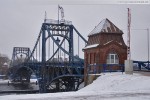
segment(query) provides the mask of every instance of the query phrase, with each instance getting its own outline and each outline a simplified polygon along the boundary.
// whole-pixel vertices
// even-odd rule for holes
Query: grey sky
[[[103,5],[99,3],[98,4],[95,2],[99,0],[94,0],[94,3],[90,2],[93,0],[89,0],[88,4],[83,2],[85,0],[77,1],[73,1],[72,3],[66,0],[63,3],[63,0],[57,0],[57,1],[53,0],[0,0],[0,53],[2,53],[7,55],[11,58],[13,47],[15,46],[30,47],[32,51],[32,49],[34,45],[40,30],[42,24],[44,20],[44,13],[46,10],[47,14],[47,18],[52,19],[57,19],[57,11],[58,3],[64,8],[65,18],[66,20],[70,20],[80,33],[87,39],[87,36],[92,30],[102,19],[107,18],[111,21],[118,27],[124,31],[124,38],[125,42],[127,41],[126,37],[127,35],[126,31],[127,27],[127,7],[131,8],[132,22],[131,28],[134,29],[143,29],[150,28],[150,6],[149,4],[145,5],[122,5],[116,4],[110,5]],[[147,60],[147,31],[145,30],[133,30],[135,31],[131,31],[131,51],[132,57],[130,58],[137,60]],[[83,52],[81,55],[83,56]],[[58,1],[62,2],[56,2]]]

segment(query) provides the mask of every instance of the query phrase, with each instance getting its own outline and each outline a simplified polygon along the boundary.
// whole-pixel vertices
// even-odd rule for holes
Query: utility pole
[[[131,13],[129,8],[127,8],[128,10],[128,18],[127,31],[127,59],[130,60],[131,58],[130,44],[130,34],[131,20]]]

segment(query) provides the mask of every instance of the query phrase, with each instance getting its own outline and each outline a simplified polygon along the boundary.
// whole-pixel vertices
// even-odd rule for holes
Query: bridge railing
[[[150,70],[150,61],[133,61],[133,70]]]
[[[52,24],[58,24],[62,23],[68,25],[72,25],[72,21],[64,20],[59,20],[61,21],[52,19],[47,19],[46,18],[45,23]]]

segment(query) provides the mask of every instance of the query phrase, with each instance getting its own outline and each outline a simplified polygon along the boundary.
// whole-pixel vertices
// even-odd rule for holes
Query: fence
[[[124,72],[124,64],[89,64],[87,69],[87,73],[90,74],[97,74],[107,72]]]

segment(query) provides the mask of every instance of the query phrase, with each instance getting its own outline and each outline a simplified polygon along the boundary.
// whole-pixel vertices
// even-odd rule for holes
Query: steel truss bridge
[[[63,21],[63,22],[56,20],[45,19],[44,23],[43,23],[39,34],[33,49],[31,52],[30,48],[24,47],[14,47],[13,50],[12,58],[11,67],[9,71],[9,75],[13,82],[30,82],[30,78],[33,73],[35,74],[38,80],[39,86],[39,92],[42,93],[52,92],[69,91],[74,91],[78,89],[79,85],[83,82],[84,68],[84,60],[79,57],[80,56],[79,52],[80,48],[79,39],[81,39],[86,45],[87,41],[84,38],[77,30],[74,26],[73,26],[71,21]],[[76,50],[77,54],[76,56],[74,52],[74,50]],[[76,49],[74,49],[75,44],[77,46]],[[76,34],[76,39],[75,37]]]
[[[150,71],[150,61],[133,61],[133,70],[138,71]]]

